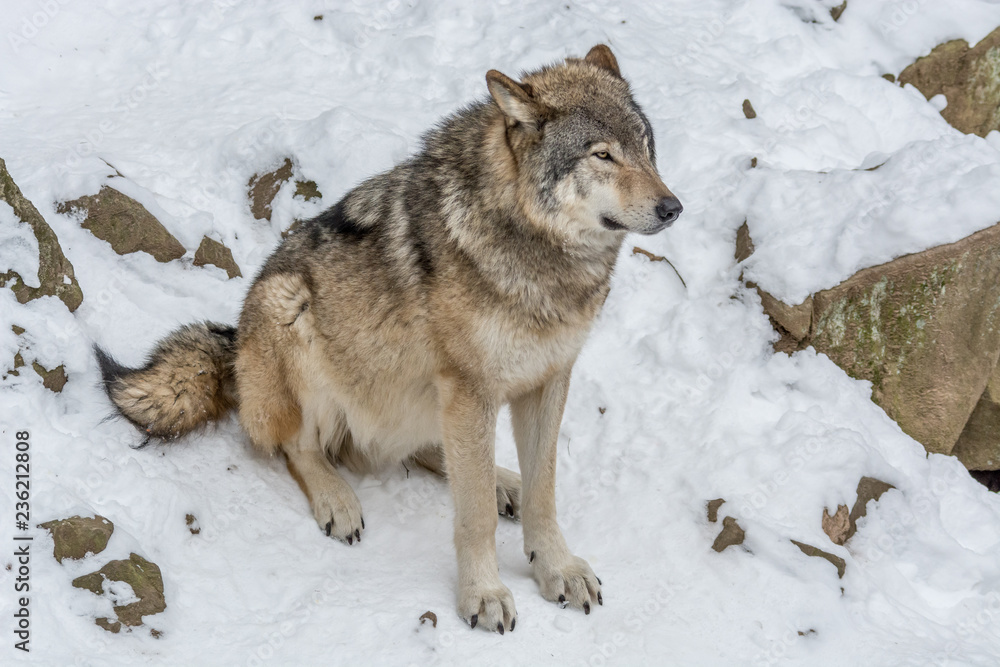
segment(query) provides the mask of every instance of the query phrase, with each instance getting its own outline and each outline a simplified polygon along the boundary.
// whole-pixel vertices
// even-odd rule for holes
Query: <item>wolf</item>
[[[267,454],[283,455],[290,473],[308,497],[316,521],[326,534],[350,544],[361,540],[366,525],[359,500],[337,467],[363,471],[411,460],[447,477],[454,501],[454,539],[458,568],[457,611],[468,624],[503,633],[514,629],[517,617],[513,596],[499,576],[495,545],[498,515],[521,519],[524,549],[543,598],[590,613],[592,604],[604,604],[601,583],[588,563],[571,552],[557,523],[555,495],[556,448],[572,367],[607,296],[612,272],[626,233],[655,234],[675,222],[683,206],[658,176],[652,127],[632,95],[610,48],[598,44],[586,55],[523,74],[519,82],[493,69],[485,74],[489,96],[458,111],[426,135],[420,152],[391,170],[366,180],[286,239],[268,259],[249,288],[237,327],[207,322],[188,325],[161,341],[142,368],[127,369],[98,347],[96,351],[106,390],[117,411],[152,438],[171,440],[235,410],[254,447]],[[498,410],[509,404],[521,475],[495,465],[494,442]]]

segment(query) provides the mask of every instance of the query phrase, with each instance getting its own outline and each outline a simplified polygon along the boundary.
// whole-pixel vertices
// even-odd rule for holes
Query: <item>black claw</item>
[[[349,545],[353,545],[353,535],[348,535],[347,537],[347,541]]]
[[[603,606],[603,600],[601,592],[598,592],[597,597],[599,605]]]
[[[565,608],[566,604],[566,600],[565,595],[561,594],[558,599],[558,603],[562,606],[561,607]]]
[[[357,540],[360,541],[360,532],[357,528],[354,532],[354,535]]]
[[[365,522],[363,517],[361,517],[361,526],[363,530],[365,527]]]
[[[503,635],[505,631],[504,628],[502,621],[498,622],[497,629],[498,633],[502,635]]]
[[[514,631],[516,623],[516,618],[517,617],[513,618],[511,622],[511,626],[510,630],[513,631]]]
[[[529,564],[531,564],[535,558],[535,553],[533,550],[530,554],[529,559]]]
[[[583,608],[585,612],[585,614],[589,615],[591,611],[590,603],[586,601],[583,604]]]
[[[599,585],[603,585],[599,577],[596,577],[596,574],[595,577],[597,580]]]
[[[331,533],[332,527],[332,522],[328,522],[325,527],[326,536],[330,537]]]
[[[507,503],[506,507],[506,511],[508,516],[513,517],[514,515],[514,509],[511,503]]]
[[[475,628],[478,622],[478,614],[476,614],[471,617],[470,622],[471,628]]]

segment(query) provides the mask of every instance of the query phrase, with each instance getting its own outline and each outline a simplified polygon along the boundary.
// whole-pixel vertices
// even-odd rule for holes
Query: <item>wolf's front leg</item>
[[[569,551],[556,519],[555,484],[557,439],[568,390],[571,368],[566,368],[540,387],[523,395],[511,403],[512,420],[522,479],[522,505],[521,509],[525,550],[542,594],[546,599],[580,608],[589,614],[593,603],[603,604],[600,582],[587,562]]]
[[[494,447],[497,409],[468,386],[457,380],[447,380],[442,388],[444,450],[449,483],[454,497],[455,517],[454,537],[457,554],[459,582],[459,613],[473,627],[479,625],[503,634],[505,630],[513,630],[516,622],[516,612],[512,594],[499,577],[495,545],[495,535],[498,519],[496,504],[496,477]]]

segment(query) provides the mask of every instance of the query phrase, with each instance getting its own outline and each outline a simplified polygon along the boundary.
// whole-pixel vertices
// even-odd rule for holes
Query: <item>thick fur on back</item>
[[[106,391],[120,414],[150,436],[165,439],[175,438],[221,416],[236,406],[234,377],[232,367],[235,356],[235,328],[210,322],[187,325],[174,332],[158,344],[143,367],[136,369],[123,367],[99,347],[95,349]]]

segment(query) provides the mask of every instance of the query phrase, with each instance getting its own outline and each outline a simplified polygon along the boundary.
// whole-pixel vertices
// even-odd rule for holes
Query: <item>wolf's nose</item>
[[[683,210],[683,207],[680,202],[676,197],[665,197],[660,199],[655,209],[657,215],[663,222],[671,223],[675,221]]]

